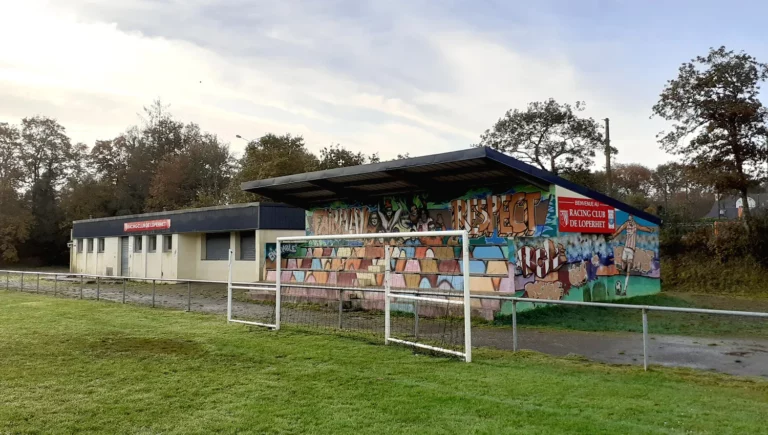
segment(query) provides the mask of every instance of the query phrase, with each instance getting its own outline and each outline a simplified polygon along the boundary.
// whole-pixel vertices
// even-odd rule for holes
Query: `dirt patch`
[[[184,356],[196,355],[204,353],[204,349],[199,343],[189,340],[140,337],[109,337],[90,343],[89,347],[91,351],[103,354],[116,354],[123,355],[127,354],[138,355],[167,356],[179,355]]]

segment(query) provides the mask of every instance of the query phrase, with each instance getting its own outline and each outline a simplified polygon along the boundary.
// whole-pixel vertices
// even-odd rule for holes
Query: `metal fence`
[[[227,281],[132,278],[84,274],[0,270],[0,288],[78,299],[90,299],[223,315],[227,315]],[[283,323],[371,334],[377,337],[384,337],[384,320],[382,311],[361,309],[350,304],[349,293],[383,293],[381,289],[371,288],[310,285],[297,283],[283,283],[283,289],[326,289],[339,296],[337,300],[327,299],[321,302],[310,298],[303,298],[296,293],[283,297],[281,311]],[[643,367],[647,370],[649,362],[648,312],[658,312],[737,316],[768,319],[768,312],[758,312],[612,303],[533,299],[511,296],[471,295],[471,299],[491,301],[512,302],[511,349],[518,351],[518,303],[533,303],[539,305],[563,305],[639,311],[641,315],[643,347]],[[410,314],[393,317],[392,329],[414,337],[434,335],[445,334],[445,319],[435,319],[421,315],[417,306]],[[266,301],[253,300],[244,293],[234,295],[232,310],[240,316],[254,318],[274,318],[274,299]],[[461,292],[438,292],[398,289],[396,293],[441,298],[461,298]],[[268,287],[275,283],[232,282],[234,285]],[[463,319],[456,317],[456,326],[463,329]]]

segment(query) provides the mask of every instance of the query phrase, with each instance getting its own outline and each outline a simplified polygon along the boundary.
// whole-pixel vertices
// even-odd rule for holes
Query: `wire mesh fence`
[[[521,327],[514,323],[504,327],[482,327],[473,329],[473,344],[513,350],[530,349],[556,355],[574,353],[587,355],[601,361],[619,363],[678,365],[702,368],[713,368],[732,373],[768,376],[766,360],[759,357],[768,353],[748,337],[763,333],[768,312],[736,311],[673,307],[555,301],[536,301],[537,304],[567,304],[580,311],[570,316],[584,315],[584,311],[621,312],[627,316],[611,317],[615,332],[638,333],[634,336],[598,334],[594,337],[574,331],[554,331],[547,322],[562,323],[560,319],[538,315],[532,319],[520,318]],[[227,313],[227,284],[219,282],[196,282],[148,280],[85,276],[71,274],[0,271],[0,288],[63,298],[95,300],[222,315]],[[366,335],[384,342],[383,290],[375,287],[363,289],[350,287],[332,288],[286,283],[282,293],[282,323]],[[402,299],[391,304],[391,338],[419,342],[460,351],[464,338],[462,306],[421,300],[417,301]],[[275,321],[275,292],[238,290],[233,292],[233,317],[268,323]],[[443,294],[433,289],[417,289],[403,294],[417,294],[440,300],[457,298],[456,294]],[[703,322],[711,327],[719,338],[707,338],[691,328]],[[524,298],[477,295],[474,299],[524,302]],[[753,331],[746,339],[730,338],[745,332]],[[643,328],[642,311],[646,312],[648,329]],[[540,328],[549,329],[545,335]]]

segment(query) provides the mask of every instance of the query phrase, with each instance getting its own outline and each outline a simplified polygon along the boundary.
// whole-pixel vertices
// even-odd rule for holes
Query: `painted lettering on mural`
[[[530,246],[523,246],[518,249],[516,255],[516,264],[525,278],[533,274],[539,278],[544,278],[550,273],[558,270],[567,263],[567,258],[564,246],[561,244],[555,244],[552,240],[548,240],[542,247],[537,248]]]
[[[284,257],[291,254],[296,254],[299,247],[299,243],[281,243],[281,256]],[[266,258],[273,262],[276,261],[277,255],[276,243],[265,243],[265,250]]]
[[[615,229],[615,209],[598,201],[587,199],[578,198],[558,197],[559,231],[561,232],[598,233],[612,233]]]
[[[466,229],[472,237],[490,237],[496,229],[498,237],[529,236],[535,235],[537,226],[545,224],[548,211],[549,199],[542,200],[542,192],[519,192],[514,194],[492,195],[484,198],[458,199],[451,201],[451,208],[454,221],[454,228]]]

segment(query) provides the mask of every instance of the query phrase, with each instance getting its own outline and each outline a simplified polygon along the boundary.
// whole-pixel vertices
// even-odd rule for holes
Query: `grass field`
[[[297,433],[493,433],[754,433],[765,431],[764,417],[768,414],[768,381],[681,370],[655,368],[647,373],[636,367],[603,366],[576,359],[546,357],[540,354],[477,350],[474,363],[414,354],[406,348],[374,344],[363,339],[295,329],[273,332],[226,324],[221,317],[102,302],[67,300],[0,290],[0,433],[68,433],[82,431],[112,433],[206,433],[210,432]]]
[[[546,328],[589,331],[618,331],[643,332],[640,311],[591,307],[579,307],[558,305],[520,313],[518,317],[518,324],[524,327]],[[671,334],[693,336],[712,336],[757,337],[768,338],[768,319],[733,316],[657,312],[649,311],[648,316],[650,332],[656,334]],[[729,310],[768,312],[768,299],[742,298],[733,296],[701,295],[681,293],[662,293],[657,295],[630,298],[619,302],[626,304],[689,307]],[[496,324],[511,325],[511,315],[497,318]]]

